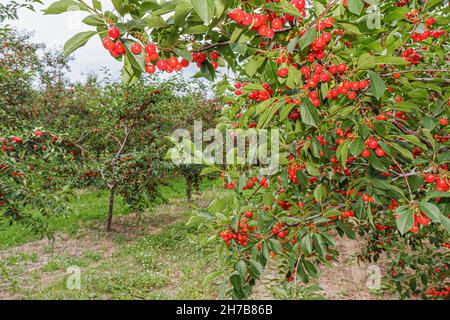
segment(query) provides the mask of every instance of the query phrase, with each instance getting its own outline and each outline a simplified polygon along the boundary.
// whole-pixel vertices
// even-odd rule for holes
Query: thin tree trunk
[[[115,194],[115,190],[119,181],[114,181],[110,186],[110,191],[109,208],[107,221],[106,226],[106,231],[109,232],[113,229],[111,227],[112,225],[113,214]],[[129,137],[132,131],[132,126],[129,130],[125,125],[125,136],[120,148],[112,160],[111,165],[113,175],[115,174],[116,166],[116,165],[120,158],[124,150]]]
[[[109,208],[107,221],[106,226],[106,231],[111,233],[112,229],[113,212],[114,208],[115,192],[115,190],[114,189],[110,189]]]
[[[187,202],[191,202],[192,198],[192,189],[191,180],[189,176],[187,175],[185,176],[186,184],[186,194]]]

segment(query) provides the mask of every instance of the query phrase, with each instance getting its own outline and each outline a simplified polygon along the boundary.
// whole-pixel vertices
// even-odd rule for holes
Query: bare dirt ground
[[[321,289],[315,295],[308,295],[308,292],[302,293],[304,299],[311,299],[324,298],[330,300],[388,300],[395,299],[395,297],[381,290],[377,292],[369,290],[367,286],[369,279],[370,272],[368,272],[369,264],[360,262],[357,257],[363,246],[363,241],[360,239],[353,240],[345,238],[337,238],[337,250],[340,254],[337,259],[331,262],[332,268],[322,265],[319,269],[319,278],[312,281],[312,285],[318,285]],[[256,300],[265,299],[273,299],[273,295],[268,289],[271,285],[279,276],[273,263],[268,267],[268,271],[255,288],[252,298]],[[383,265],[378,265],[382,277],[384,270]]]

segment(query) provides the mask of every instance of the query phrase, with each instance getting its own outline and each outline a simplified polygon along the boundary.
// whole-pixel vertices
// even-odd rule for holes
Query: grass
[[[108,204],[108,193],[100,191],[80,191],[78,200],[71,203],[72,213],[65,216],[51,218],[48,225],[59,235],[65,235],[57,239],[54,250],[48,241],[31,242],[38,239],[28,230],[17,225],[10,226],[0,225],[0,250],[24,244],[19,250],[9,250],[6,255],[0,251],[0,296],[28,299],[207,299],[215,298],[217,291],[217,285],[204,282],[205,276],[216,268],[217,258],[211,248],[199,245],[199,241],[211,236],[185,225],[192,207],[184,202],[184,179],[175,177],[163,190],[165,197],[170,200],[168,204],[157,204],[142,216],[124,215],[127,211],[120,198],[117,199],[114,225],[119,229],[111,235],[103,232],[103,224]],[[196,205],[206,206],[216,195],[212,190],[217,182],[205,180],[201,185],[202,195],[196,199]],[[71,265],[81,269],[81,290],[70,290],[67,285],[70,275],[66,272]]]
[[[203,283],[204,276],[214,265],[214,257],[210,255],[207,249],[198,247],[193,239],[189,240],[195,232],[182,223],[178,223],[165,229],[162,233],[141,238],[134,243],[120,248],[110,260],[104,260],[99,264],[91,264],[87,267],[82,267],[81,290],[69,290],[66,285],[67,276],[43,289],[22,292],[25,298],[32,299],[183,299],[213,299],[217,291],[215,286]]]

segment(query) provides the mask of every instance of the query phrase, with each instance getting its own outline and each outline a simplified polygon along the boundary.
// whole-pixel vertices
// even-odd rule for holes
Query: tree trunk
[[[187,202],[191,202],[192,198],[192,189],[191,180],[189,176],[187,175],[185,176],[186,184],[186,196]]]
[[[111,232],[112,230],[111,226],[112,228],[113,211],[114,207],[115,193],[114,189],[110,189],[109,208],[107,221],[106,226],[106,230],[107,232]]]

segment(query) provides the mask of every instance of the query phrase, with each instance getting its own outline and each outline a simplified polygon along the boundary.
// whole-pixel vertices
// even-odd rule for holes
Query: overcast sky
[[[74,35],[80,32],[95,29],[84,24],[80,21],[89,14],[85,12],[69,12],[58,15],[44,15],[41,10],[49,6],[55,0],[42,0],[44,5],[35,5],[35,12],[27,10],[21,10],[19,13],[19,20],[7,22],[20,30],[30,31],[34,33],[33,41],[46,44],[48,48],[62,48],[65,42]],[[72,72],[69,76],[73,81],[84,80],[87,73],[98,73],[102,67],[107,67],[111,72],[115,79],[120,79],[120,72],[122,64],[111,57],[108,52],[104,49],[98,37],[94,37],[84,46],[71,55],[75,59],[70,63]],[[185,77],[191,77],[196,71],[196,67],[192,66],[182,72]],[[104,9],[113,9],[110,0],[101,0]]]
[[[46,44],[48,48],[62,48],[66,40],[77,33],[83,31],[92,30],[92,28],[81,23],[81,20],[88,14],[84,12],[71,12],[58,15],[44,15],[41,10],[45,8],[54,1],[50,0],[43,0],[44,5],[35,5],[36,12],[25,10],[19,11],[19,20],[8,23],[20,30],[30,31],[34,33],[33,41]],[[109,68],[114,76],[118,78],[120,75],[121,64],[110,57],[108,52],[104,50],[101,43],[97,37],[93,37],[85,46],[76,51],[73,55],[75,59],[71,63],[72,72],[69,77],[73,80],[80,80],[84,79],[86,73],[99,71],[102,66]],[[107,0],[101,0],[105,9],[111,6],[111,1]]]

